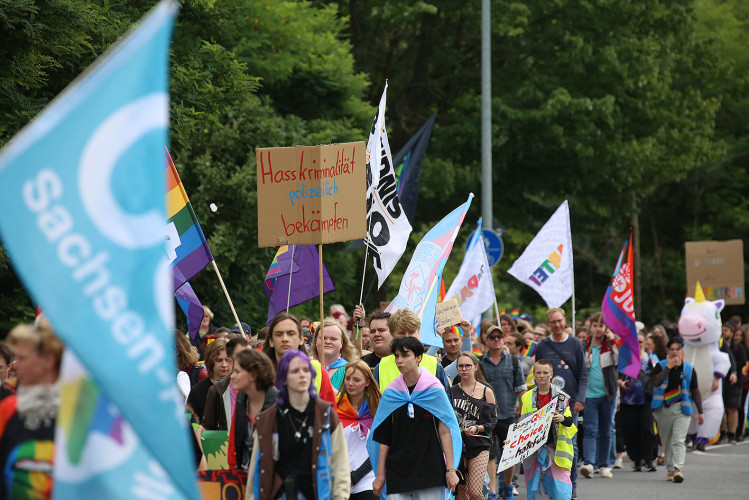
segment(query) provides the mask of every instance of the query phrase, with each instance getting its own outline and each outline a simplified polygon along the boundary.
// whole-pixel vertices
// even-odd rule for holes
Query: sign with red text
[[[701,284],[706,299],[711,301],[721,299],[725,300],[726,305],[740,305],[745,303],[743,241],[739,239],[724,241],[685,242],[687,285],[687,296],[694,293],[697,281]]]
[[[302,146],[279,148],[258,148],[256,152],[257,170],[258,247],[267,247],[291,244],[322,244],[363,238],[366,233],[366,179],[365,146],[364,142],[317,146]]]
[[[510,427],[503,451],[501,459],[498,465],[498,471],[504,470],[526,459],[538,450],[542,445],[546,443],[554,414],[553,410],[557,403],[557,398],[553,398],[551,402],[520,422],[515,423]]]

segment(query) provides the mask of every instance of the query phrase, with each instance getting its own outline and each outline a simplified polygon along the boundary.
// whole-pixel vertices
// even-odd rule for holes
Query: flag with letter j
[[[143,474],[112,474],[111,492],[102,497],[88,486],[140,456],[132,439],[124,439],[118,427],[91,427],[87,436],[75,435],[75,450],[67,450],[67,474],[55,474],[56,488],[64,484],[67,498],[135,498],[138,485],[169,481],[175,486],[173,494],[163,493],[162,498],[199,497],[193,476],[195,466],[182,397],[176,385],[174,305],[165,249],[164,152],[169,125],[168,63],[171,34],[178,8],[175,1],[164,0],[48,105],[46,109],[0,151],[0,236],[17,272],[35,302],[40,305],[63,342],[74,353],[100,391],[112,405],[101,405],[102,411],[115,408],[127,422],[151,457],[139,463]],[[86,466],[87,450],[107,445],[118,451],[92,469]],[[112,424],[117,420],[114,410],[100,420]],[[70,432],[86,428],[86,422],[79,422]]]

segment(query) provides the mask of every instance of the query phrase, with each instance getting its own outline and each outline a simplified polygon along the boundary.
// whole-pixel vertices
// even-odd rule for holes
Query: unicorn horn
[[[695,295],[695,302],[704,302],[706,301],[703,290],[699,282],[699,281],[696,282]]]

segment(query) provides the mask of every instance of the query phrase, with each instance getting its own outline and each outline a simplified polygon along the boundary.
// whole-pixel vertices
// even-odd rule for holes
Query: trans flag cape
[[[602,304],[602,310],[605,324],[616,334],[621,338],[623,342],[619,351],[619,371],[633,378],[638,378],[641,365],[639,344],[636,330],[633,295],[633,284],[632,271],[633,267],[632,242],[632,233],[625,242],[615,269],[612,281],[605,293]]]
[[[413,393],[409,393],[408,388],[402,374],[389,384],[382,395],[367,442],[367,449],[373,469],[376,476],[378,467],[379,443],[373,440],[374,430],[397,409],[406,404],[413,403],[430,412],[450,429],[453,452],[453,459],[455,468],[460,462],[462,447],[461,433],[455,413],[441,382],[424,368],[419,367],[420,377],[414,389]],[[454,498],[451,492],[445,488],[446,499]],[[386,483],[381,495],[382,500],[386,498]]]
[[[443,346],[442,340],[435,331],[436,306],[439,294],[443,269],[452,249],[454,241],[473,198],[472,192],[467,201],[458,207],[440,221],[425,235],[417,246],[408,267],[403,275],[398,294],[386,308],[387,312],[408,308],[415,312],[421,320],[420,340],[427,345]]]
[[[122,414],[147,449],[186,498],[198,498],[190,443],[182,397],[177,389],[174,326],[174,302],[165,252],[164,152],[169,126],[168,61],[172,30],[179,5],[167,0],[158,4],[131,31],[60,94],[0,151],[0,236],[17,273],[35,302],[41,306],[62,341],[79,359],[98,386]],[[151,468],[149,477],[118,475],[113,494],[102,497],[82,491],[72,498],[114,498],[119,494],[133,498],[136,485],[164,479]],[[79,481],[78,476],[62,477],[57,471],[55,481]],[[99,468],[87,473],[107,474]]]
[[[314,245],[282,245],[278,250],[267,272],[263,287],[269,301],[267,324],[268,326],[275,315],[280,312],[319,296],[319,253]],[[325,265],[323,265],[323,293],[336,290]]]

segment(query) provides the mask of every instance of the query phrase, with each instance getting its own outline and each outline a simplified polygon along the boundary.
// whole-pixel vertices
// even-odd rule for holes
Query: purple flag
[[[284,245],[279,248],[268,270],[264,284],[264,288],[270,302],[269,307],[267,324],[269,325],[273,317],[279,312],[286,310],[287,306],[292,307],[319,296],[319,254],[314,245]],[[323,264],[323,292],[326,293],[335,289],[326,267]]]
[[[202,305],[195,293],[189,282],[184,282],[174,293],[176,299],[180,307],[187,317],[188,332],[189,332],[191,339],[195,339],[198,333],[204,314],[204,310]]]

